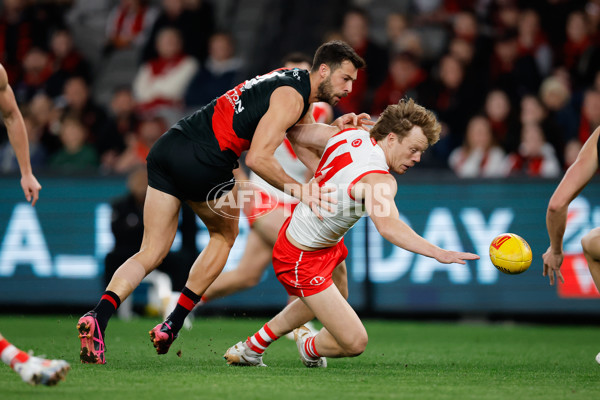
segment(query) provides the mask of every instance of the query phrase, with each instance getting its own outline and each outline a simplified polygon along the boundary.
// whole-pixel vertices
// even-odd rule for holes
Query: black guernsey
[[[280,69],[246,81],[238,85],[199,110],[175,124],[173,128],[181,130],[186,137],[202,145],[204,152],[202,157],[207,163],[217,165],[236,165],[241,153],[249,148],[258,123],[269,108],[271,93],[281,86],[291,86],[301,94],[304,100],[304,108],[301,116],[296,123],[305,115],[309,108],[310,82],[308,71],[297,69]]]
[[[216,198],[230,190],[234,183],[232,170],[238,166],[237,161],[241,153],[249,148],[258,123],[269,108],[271,95],[273,91],[282,86],[291,86],[301,94],[304,100],[304,109],[297,123],[309,110],[310,82],[308,71],[296,69],[280,69],[244,82],[191,115],[180,120],[155,143],[147,157],[148,181],[150,187],[172,195],[182,200],[205,201]]]

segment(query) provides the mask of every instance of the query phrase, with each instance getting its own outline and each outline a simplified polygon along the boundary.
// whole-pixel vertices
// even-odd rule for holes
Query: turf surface
[[[269,368],[228,367],[221,356],[228,347],[254,333],[267,319],[223,318],[196,319],[192,331],[183,331],[167,355],[157,357],[149,340],[148,332],[159,320],[141,318],[126,323],[113,318],[107,332],[107,365],[81,365],[78,358],[79,344],[75,327],[78,316],[0,316],[0,331],[18,347],[54,358],[64,358],[73,366],[66,380],[55,387],[32,387],[21,382],[19,377],[6,366],[0,364],[0,399],[86,399],[157,399],[164,400],[197,399],[437,399],[600,399],[600,366],[593,360],[600,348],[600,327],[493,324],[433,323],[369,320],[365,322],[370,339],[366,352],[357,358],[330,360],[328,369],[306,369],[300,363],[294,343],[282,337],[269,348],[264,359]]]

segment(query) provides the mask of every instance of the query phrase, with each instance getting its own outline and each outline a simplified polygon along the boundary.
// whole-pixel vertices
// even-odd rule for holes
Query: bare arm
[[[288,128],[296,123],[302,112],[304,105],[302,97],[297,91],[290,87],[284,86],[275,90],[271,96],[269,108],[258,124],[249,150],[246,156],[246,165],[267,182],[276,188],[289,194],[310,206],[316,215],[320,215],[317,206],[327,209],[331,208],[323,195],[331,190],[326,188],[320,189],[314,182],[302,185],[287,174],[274,156],[275,149],[282,143]]]
[[[22,115],[19,109],[12,89],[8,83],[8,78],[5,69],[0,64],[0,108],[7,131],[9,140],[15,152],[21,173],[21,185],[27,201],[31,201],[33,206],[37,202],[39,195],[40,185],[33,174],[30,162],[28,139],[26,130]]]
[[[563,238],[566,227],[568,206],[583,189],[592,178],[598,169],[599,165],[598,159],[597,148],[598,138],[600,134],[600,128],[597,128],[584,145],[579,154],[575,162],[567,171],[551,198],[548,207],[546,217],[546,223],[550,241],[550,245],[543,257],[544,265],[543,276],[549,276],[550,284],[553,285],[555,281],[555,276],[563,282],[564,282],[560,269],[564,256],[563,251]]]
[[[387,240],[393,244],[409,251],[433,258],[444,264],[454,263],[465,264],[465,260],[480,259],[477,255],[471,253],[450,251],[438,247],[419,235],[405,223],[399,219],[399,213],[394,200],[397,189],[396,179],[388,174],[380,174],[372,173],[363,177],[352,190],[356,199],[364,199],[367,212],[381,235]]]

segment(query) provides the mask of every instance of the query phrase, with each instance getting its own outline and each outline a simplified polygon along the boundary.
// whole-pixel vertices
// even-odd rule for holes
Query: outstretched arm
[[[546,216],[546,221],[547,229],[550,241],[550,246],[543,256],[543,276],[548,276],[551,285],[555,284],[555,278],[559,278],[564,283],[564,279],[560,271],[564,256],[563,251],[563,238],[566,227],[567,219],[568,206],[583,189],[592,178],[598,169],[599,165],[598,159],[597,148],[598,139],[600,134],[600,128],[597,128],[584,145],[579,154],[574,164],[568,169],[560,183],[550,199]]]
[[[0,64],[0,108],[7,131],[9,140],[15,152],[20,169],[21,175],[21,186],[24,192],[27,201],[31,201],[33,206],[37,202],[41,187],[37,180],[34,176],[31,168],[28,141],[26,129],[22,115],[19,109],[12,89],[8,83],[8,78],[5,69]]]
[[[476,254],[446,250],[434,245],[418,234],[399,218],[399,213],[394,200],[397,189],[396,179],[388,174],[371,173],[363,177],[352,190],[356,199],[362,199],[365,203],[366,210],[381,235],[387,240],[393,244],[409,251],[433,258],[444,264],[454,263],[465,264],[465,260],[474,260],[480,258]]]

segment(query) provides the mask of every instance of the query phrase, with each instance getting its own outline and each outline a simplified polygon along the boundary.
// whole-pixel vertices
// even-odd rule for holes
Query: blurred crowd
[[[427,152],[422,163],[426,168],[447,169],[462,177],[502,177],[520,175],[558,178],[573,162],[584,142],[600,123],[600,1],[556,0],[401,0],[385,2],[385,19],[373,17],[381,2],[375,0],[335,1],[332,5],[339,8],[339,21],[332,21],[323,40],[340,39],[346,41],[367,61],[367,68],[360,71],[351,95],[341,101],[335,109],[336,114],[367,111],[375,118],[387,106],[407,96],[435,111],[443,125],[442,140]],[[126,173],[143,164],[150,147],[171,124],[247,78],[246,60],[239,56],[235,45],[238,32],[222,29],[216,18],[217,1],[197,0],[3,0],[0,12],[0,61],[5,67],[26,122],[34,171],[55,170],[64,173],[94,170],[104,173]],[[0,174],[18,171],[16,160],[4,133],[0,135]],[[385,40],[375,38],[376,27],[385,32]],[[276,58],[270,62],[275,69],[282,62]]]

